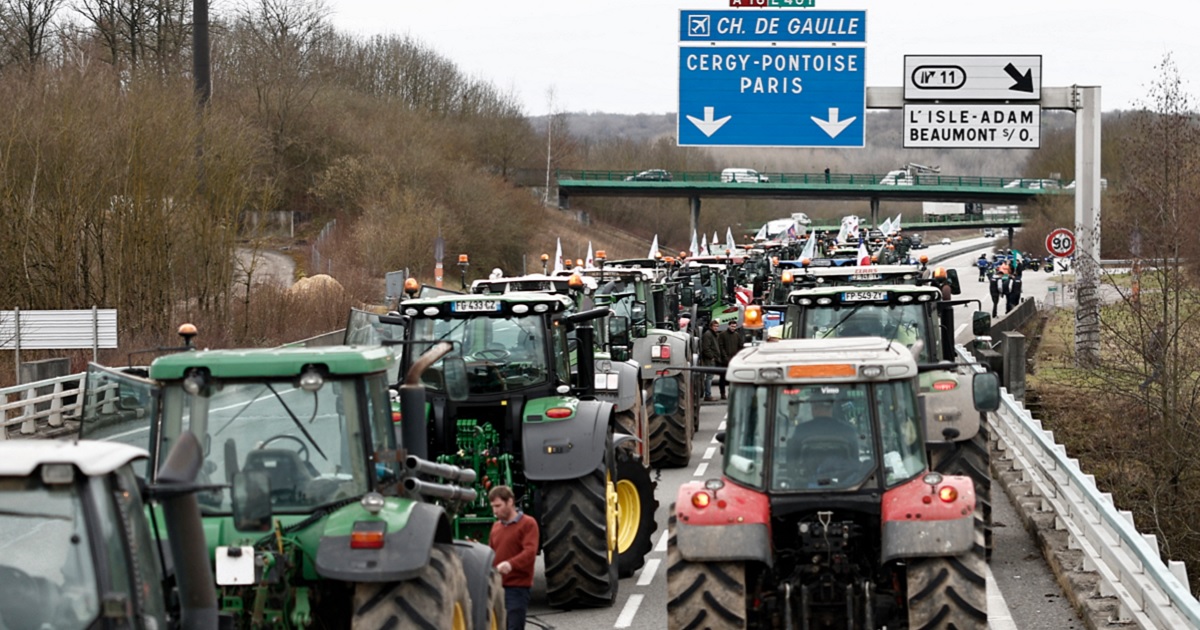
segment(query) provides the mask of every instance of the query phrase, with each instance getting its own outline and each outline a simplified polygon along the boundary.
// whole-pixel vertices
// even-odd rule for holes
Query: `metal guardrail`
[[[12,437],[34,437],[40,431],[62,427],[65,420],[78,417],[83,407],[84,381],[86,372],[69,375],[0,389],[0,441]],[[37,391],[51,388],[51,393],[41,394]]]
[[[1014,177],[972,176],[960,176],[933,174],[914,174],[898,184],[894,178],[889,180],[887,174],[813,173],[792,173],[759,171],[759,175],[768,177],[765,183],[790,184],[825,184],[841,186],[870,186],[879,185],[961,187],[978,188],[1014,188],[1039,190],[1043,188],[1054,191],[1065,190],[1062,180],[1053,180],[1056,184],[1046,185],[1052,180]],[[620,170],[572,170],[560,169],[555,172],[555,179],[562,180],[644,183],[685,182],[722,182],[722,172],[671,172],[669,180],[647,178],[643,180],[632,179],[644,171]]]
[[[1184,563],[1179,561],[1162,562],[1155,536],[1136,531],[1131,512],[1117,509],[1110,494],[1098,490],[1093,476],[1082,473],[1077,459],[1067,457],[1065,450],[1020,403],[1005,391],[1002,395],[1002,405],[994,415],[993,433],[1040,498],[1043,510],[1054,512],[1056,528],[1067,530],[1072,547],[1083,551],[1085,569],[1099,574],[1101,595],[1117,598],[1119,619],[1113,622],[1136,624],[1139,628],[1156,629],[1200,628],[1200,604],[1191,593]],[[974,359],[961,345],[956,348],[960,358],[974,364]]]

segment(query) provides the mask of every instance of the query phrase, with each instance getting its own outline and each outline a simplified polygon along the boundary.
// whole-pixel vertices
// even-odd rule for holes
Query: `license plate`
[[[480,300],[476,301],[462,301],[454,303],[454,311],[462,313],[465,312],[493,312],[499,310],[499,302],[492,300]]]
[[[216,574],[215,572],[216,584],[224,586],[250,585],[255,583],[255,563],[254,548],[250,546],[236,547],[219,546],[216,550],[215,558]]]
[[[849,292],[843,293],[842,298],[844,302],[882,301],[887,299],[887,292],[881,291],[860,291],[858,292]]]
[[[874,281],[882,279],[882,275],[877,273],[857,273],[852,276],[853,281]]]

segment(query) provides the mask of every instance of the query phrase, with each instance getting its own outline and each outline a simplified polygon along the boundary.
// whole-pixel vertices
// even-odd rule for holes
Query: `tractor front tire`
[[[355,630],[379,630],[397,628],[443,628],[457,630],[466,630],[469,626],[471,606],[466,577],[461,560],[455,552],[447,546],[436,544],[431,550],[429,562],[415,578],[394,583],[360,583],[355,586],[351,627]]]
[[[616,600],[618,587],[617,564],[617,549],[609,549],[608,484],[616,482],[614,456],[610,441],[604,461],[595,471],[581,478],[544,483],[541,522],[548,605],[555,608],[566,609],[612,606]]]
[[[659,504],[655,497],[656,482],[651,479],[650,472],[633,455],[629,449],[616,448],[617,469],[616,482],[617,499],[619,510],[618,541],[618,576],[622,578],[631,576],[645,564],[645,558],[652,548],[652,536],[657,529],[655,515]]]
[[[692,562],[683,558],[677,546],[675,535],[676,519],[672,503],[668,532],[668,563],[667,576],[668,598],[668,630],[677,630],[705,628],[711,630],[740,630],[747,627],[746,585],[745,562]]]
[[[986,587],[986,560],[983,553],[980,532],[976,531],[976,544],[974,549],[959,556],[914,559],[909,562],[907,580],[909,630],[985,630],[988,626]]]

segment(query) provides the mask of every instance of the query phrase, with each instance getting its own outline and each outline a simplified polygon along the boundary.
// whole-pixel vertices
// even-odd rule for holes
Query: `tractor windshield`
[[[370,474],[382,481],[397,473],[376,461],[363,448],[368,442],[374,451],[395,449],[385,374],[349,379],[326,377],[315,390],[300,387],[296,379],[215,381],[207,384],[196,395],[188,394],[178,382],[164,387],[162,444],[160,452],[167,453],[182,430],[192,430],[204,446],[205,460],[198,481],[203,484],[230,484],[236,472],[265,472],[269,481],[272,510],[278,513],[309,513],[319,506],[364,494],[370,489]],[[227,487],[197,495],[204,514],[231,514],[231,490]],[[364,411],[371,422],[360,421]],[[371,433],[364,437],[364,424]]]
[[[818,338],[875,336],[897,341],[910,348],[918,341],[923,341],[920,354],[916,359],[920,362],[930,362],[933,355],[923,304],[886,305],[882,304],[861,303],[853,306],[829,307],[804,307],[803,320],[799,338]]]
[[[45,486],[38,475],[25,478],[0,478],[0,585],[0,628],[54,628],[63,630],[90,628],[100,614],[100,591],[92,554],[105,552],[91,548],[83,504],[77,484]]]
[[[417,344],[411,351],[415,357],[429,348],[435,342],[444,341],[453,343],[453,349],[448,356],[461,356],[466,364],[470,395],[503,392],[545,384],[550,377],[552,367],[548,365],[548,346],[543,318],[537,315],[507,316],[486,316],[446,319],[414,319],[411,325],[413,341],[430,341],[429,345]],[[445,391],[442,374],[442,359],[422,373],[422,383],[428,388],[439,391]]]
[[[773,471],[772,490],[835,489],[850,488],[862,483],[875,467],[875,441],[866,383],[776,386],[772,388],[774,413],[772,449]]]

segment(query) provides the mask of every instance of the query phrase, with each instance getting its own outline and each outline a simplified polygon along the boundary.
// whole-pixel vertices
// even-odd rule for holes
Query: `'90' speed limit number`
[[[1052,255],[1058,257],[1067,257],[1074,254],[1076,245],[1075,236],[1071,231],[1064,228],[1059,228],[1052,231],[1046,238],[1046,249]]]

